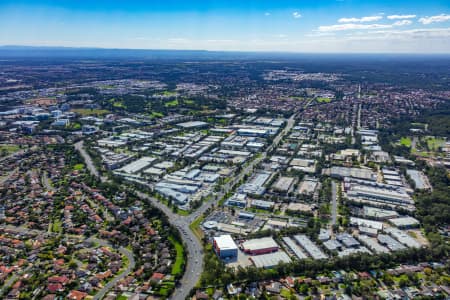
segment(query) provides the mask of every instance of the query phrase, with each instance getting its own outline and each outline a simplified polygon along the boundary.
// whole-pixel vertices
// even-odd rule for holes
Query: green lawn
[[[410,137],[402,137],[400,140],[400,144],[407,147],[411,147],[411,145],[412,141]]]
[[[100,116],[105,115],[110,113],[110,111],[102,109],[72,109],[72,111],[84,117],[85,116]]]
[[[164,116],[164,114],[160,112],[152,111],[151,113],[151,117],[155,118],[159,118]]]
[[[19,151],[20,149],[21,148],[17,145],[9,144],[3,144],[1,145],[0,146],[0,157],[2,156],[6,156],[15,152]]]
[[[317,102],[322,103],[327,103],[331,102],[331,99],[327,97],[317,97],[316,100]]]
[[[177,99],[170,101],[165,103],[165,105],[164,103],[165,107],[174,107],[178,106],[179,103]]]
[[[299,96],[292,96],[288,97],[291,98],[295,100],[302,101],[303,101],[307,100],[307,98]]]
[[[162,92],[162,95],[167,96],[173,96],[177,95],[177,92],[171,91],[166,91]]]
[[[200,225],[204,220],[205,219],[201,216],[192,222],[189,227],[200,241],[203,237],[203,233],[201,229],[200,230]]]
[[[280,293],[280,295],[284,297],[286,299],[290,299],[291,295],[292,295],[291,291],[285,288],[283,288]]]
[[[84,169],[85,165],[84,167],[84,164],[80,163],[75,165],[74,165],[73,169],[76,171],[80,171]]]
[[[427,146],[430,151],[436,151],[445,144],[445,140],[443,139],[433,137],[429,137],[428,139],[427,137]]]
[[[61,220],[54,220],[53,224],[52,225],[52,232],[61,233],[62,231],[62,224]]]
[[[178,241],[172,236],[171,237],[170,235],[169,240],[174,246],[176,251],[176,259],[173,265],[172,266],[172,270],[171,274],[175,276],[180,275],[182,272],[183,266],[185,262],[184,259],[184,249],[181,243]]]
[[[123,102],[117,101],[119,102],[113,102],[113,107],[118,108],[125,108],[125,104],[124,106]]]

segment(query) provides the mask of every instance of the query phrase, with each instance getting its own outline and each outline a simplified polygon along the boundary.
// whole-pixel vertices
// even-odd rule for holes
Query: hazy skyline
[[[354,1],[350,0],[316,1],[229,1],[222,0],[208,1],[184,1],[170,0],[157,2],[153,1],[77,1],[73,0],[51,1],[35,1],[5,0],[0,3],[0,45],[58,46],[145,49],[188,49],[254,51],[319,52],[398,52],[423,53],[450,53],[450,6],[448,1]]]

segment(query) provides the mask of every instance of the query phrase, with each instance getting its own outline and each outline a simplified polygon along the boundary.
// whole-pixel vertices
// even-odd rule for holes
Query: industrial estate
[[[336,63],[332,73],[325,64],[292,59],[281,61],[247,60],[236,63],[230,59],[197,61],[169,60],[163,63],[152,60],[80,60],[69,63],[63,60],[51,63],[29,60],[6,60],[1,62],[0,93],[0,299],[370,299],[445,299],[450,297],[449,253],[450,167],[449,113],[450,99],[448,72],[427,73],[418,65],[406,62],[401,67],[408,70],[402,76],[386,62],[384,74],[379,77],[378,63],[367,58],[368,69],[362,69],[351,61]],[[430,60],[430,65],[443,63]]]

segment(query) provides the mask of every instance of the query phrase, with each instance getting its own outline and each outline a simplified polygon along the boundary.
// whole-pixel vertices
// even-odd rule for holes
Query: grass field
[[[52,232],[59,233],[63,232],[62,231],[62,224],[61,220],[59,220],[55,219],[52,225]]]
[[[288,97],[298,101],[304,101],[308,99],[306,97],[296,96],[292,96]]]
[[[110,113],[110,111],[102,109],[72,109],[72,112],[79,114],[84,117],[85,116],[100,116],[105,115]]]
[[[174,107],[178,106],[179,102],[176,98],[175,100],[170,101],[165,103],[165,105],[164,103],[165,107]]]
[[[326,97],[317,97],[316,100],[317,102],[322,103],[327,103],[331,102],[331,99]]]
[[[402,137],[400,140],[400,144],[407,147],[411,147],[411,145],[412,141],[410,137]]]
[[[419,123],[415,122],[417,123],[411,123],[412,126],[417,127],[424,129],[426,128],[427,124],[423,123]]]
[[[428,137],[426,141],[427,141],[427,146],[430,151],[438,151],[440,147],[441,147],[445,144],[445,140],[443,139],[432,137]]]
[[[73,169],[76,171],[80,171],[85,168],[84,164],[81,163],[79,164],[74,165]]]
[[[171,91],[166,91],[162,92],[162,95],[167,96],[173,96],[177,95],[177,92]]]
[[[20,147],[17,145],[7,144],[4,144],[0,145],[0,157],[2,156],[6,156],[11,154],[20,150]]]
[[[203,233],[201,229],[200,230],[200,225],[204,220],[205,219],[201,216],[192,222],[189,227],[200,241],[203,237]]]
[[[155,118],[159,118],[164,116],[164,114],[159,112],[153,111],[151,113],[151,117]]]
[[[181,243],[174,238],[175,237],[169,236],[169,241],[174,245],[176,252],[176,259],[173,265],[172,264],[172,269],[171,274],[175,276],[180,275],[182,272],[183,266],[185,262],[184,257],[184,249]]]
[[[113,107],[118,108],[125,108],[125,104],[124,106],[123,102],[113,102]]]

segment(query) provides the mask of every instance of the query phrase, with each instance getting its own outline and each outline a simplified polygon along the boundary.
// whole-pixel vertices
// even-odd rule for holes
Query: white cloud
[[[321,32],[335,31],[356,30],[367,30],[382,29],[391,28],[392,26],[393,25],[375,24],[360,24],[348,23],[346,24],[339,24],[327,26],[319,26],[318,29]]]
[[[167,39],[167,42],[171,44],[185,44],[190,42],[190,40],[186,38],[171,38]]]
[[[301,18],[302,16],[297,10],[296,12],[292,12],[294,13],[292,14],[294,18]]]
[[[387,16],[387,19],[393,20],[410,19],[416,18],[416,15],[391,15]]]
[[[380,20],[384,17],[380,16],[364,16],[366,17],[358,18],[341,18],[337,21],[340,23],[355,23],[368,22],[372,22]]]
[[[413,22],[410,20],[400,20],[395,22],[391,25],[396,26],[402,26],[411,25]]]
[[[363,35],[359,35],[353,34],[346,37],[343,39],[350,40],[358,40],[360,41],[369,40],[396,41],[396,42],[407,41],[413,41],[436,40],[447,40],[450,36],[450,28],[420,28],[422,29],[398,30],[386,30],[372,31]]]
[[[426,25],[437,22],[444,22],[450,20],[450,15],[446,14],[440,14],[442,15],[438,15],[429,17],[423,17],[419,19],[419,23],[420,22],[425,25]]]
[[[331,32],[336,31],[357,30],[368,30],[383,29],[387,29],[398,26],[404,26],[411,25],[413,22],[410,20],[400,20],[390,24],[358,24],[352,23],[338,24],[326,26],[319,26],[318,29],[319,32]]]

